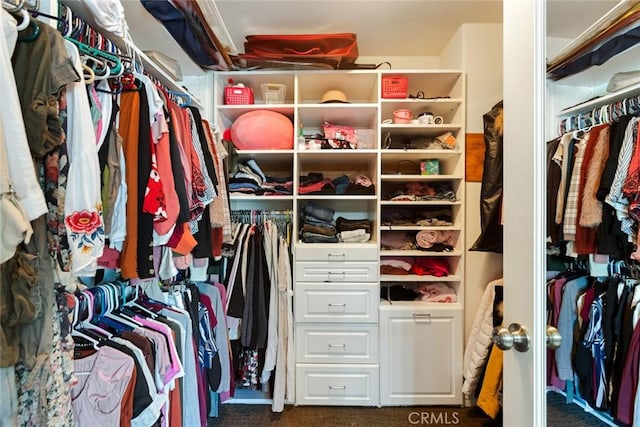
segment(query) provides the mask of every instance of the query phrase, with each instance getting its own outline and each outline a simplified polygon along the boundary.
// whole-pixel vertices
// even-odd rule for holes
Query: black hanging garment
[[[469,250],[503,253],[503,227],[501,223],[501,217],[503,186],[503,104],[501,100],[488,112],[483,115],[484,127],[485,159],[484,159],[480,203],[481,227],[481,234]]]

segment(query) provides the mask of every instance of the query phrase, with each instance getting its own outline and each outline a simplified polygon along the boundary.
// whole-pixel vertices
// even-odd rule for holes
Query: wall
[[[403,56],[381,57],[368,57],[359,57],[357,62],[363,64],[380,64],[384,62],[389,62],[392,69],[426,69],[439,68],[440,61],[440,57],[426,56],[421,57],[413,56]],[[381,69],[389,69],[385,64]]]
[[[466,73],[467,79],[466,109],[467,113],[466,124],[466,133],[483,133],[483,115],[502,99],[502,70],[503,66],[502,53],[502,24],[463,24],[450,41],[441,54],[440,68],[454,68],[461,69]],[[465,344],[468,338],[482,295],[487,284],[502,275],[502,254],[466,251],[465,258]],[[471,247],[480,233],[480,202],[481,182],[468,182],[465,189],[466,209],[466,217],[465,221],[466,237],[465,248]]]

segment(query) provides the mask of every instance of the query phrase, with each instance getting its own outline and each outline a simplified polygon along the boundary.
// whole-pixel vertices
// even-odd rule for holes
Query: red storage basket
[[[408,94],[408,78],[404,77],[392,76],[382,76],[382,98],[407,98]]]
[[[246,87],[232,86],[228,86],[224,88],[224,103],[227,105],[254,104],[254,96],[252,88]]]

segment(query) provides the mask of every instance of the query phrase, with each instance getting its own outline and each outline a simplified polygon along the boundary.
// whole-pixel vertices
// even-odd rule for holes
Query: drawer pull
[[[330,262],[333,259],[337,260],[339,259],[344,260],[346,259],[346,255],[345,253],[335,254],[329,253],[327,254],[327,258]]]
[[[346,276],[346,274],[344,271],[340,272],[334,272],[330,271],[327,273],[330,280],[331,280],[332,276],[340,276],[343,280]]]
[[[431,323],[431,314],[429,313],[413,313],[414,321],[417,323]]]
[[[331,348],[344,348],[347,346],[344,344],[329,344],[327,345]]]
[[[329,312],[342,311],[342,312],[345,311],[346,307],[346,304],[344,303],[329,303],[328,306],[328,310]]]
[[[342,385],[343,386],[335,386],[329,385],[329,390],[346,390],[346,386]]]

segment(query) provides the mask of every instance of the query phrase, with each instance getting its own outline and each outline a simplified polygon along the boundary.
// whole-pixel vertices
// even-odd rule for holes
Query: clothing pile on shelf
[[[306,204],[302,210],[302,225],[300,229],[300,236],[301,240],[307,243],[349,243],[366,242],[370,240],[371,236],[371,221],[367,219],[348,219],[340,216],[334,220],[335,210],[322,204],[311,201]]]
[[[380,245],[381,249],[394,250],[421,250],[439,252],[449,252],[453,250],[453,245],[454,235],[453,231],[447,230],[422,230],[418,232],[400,231],[383,231],[381,234],[381,240]]]
[[[436,200],[441,201],[456,201],[456,196],[453,190],[452,184],[449,182],[415,182],[413,181],[404,183],[404,187],[387,193],[383,196],[384,200],[397,201],[432,201]]]
[[[239,163],[235,166],[234,171],[230,174],[228,187],[231,194],[249,194],[266,196],[273,195],[291,195],[293,192],[293,177],[275,177],[266,175],[259,166],[255,160],[251,159]]]
[[[387,282],[381,289],[381,298],[391,301],[418,301],[429,302],[452,303],[457,302],[457,293],[453,288],[442,282]]]
[[[452,218],[453,218],[452,209],[449,207],[433,207],[415,206],[411,207],[397,206],[383,206],[381,214],[382,220],[382,225],[389,226],[449,226],[453,225]]]
[[[412,274],[421,276],[428,275],[439,277],[444,277],[450,275],[450,270],[449,263],[446,257],[419,257],[397,256],[383,256],[380,260],[380,274],[395,275],[408,275]]]
[[[364,175],[358,175],[352,178],[344,174],[334,178],[325,177],[322,172],[312,172],[300,177],[300,183],[298,191],[300,195],[311,195],[315,194],[332,195],[375,195],[375,186],[370,178]]]
[[[196,64],[204,68],[215,70],[228,70],[232,64],[228,54],[229,45],[223,48],[216,35],[207,31],[208,25],[205,11],[198,2],[175,2],[167,0],[139,0],[143,6],[167,31]]]

